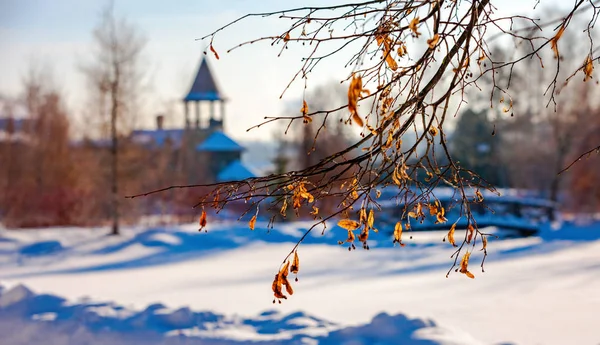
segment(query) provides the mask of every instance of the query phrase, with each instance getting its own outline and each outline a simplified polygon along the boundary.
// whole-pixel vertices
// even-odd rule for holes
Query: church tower
[[[226,98],[220,92],[216,84],[208,65],[206,58],[203,57],[196,75],[190,90],[183,100],[185,109],[185,121],[186,129],[194,129],[198,130],[205,129],[212,131],[218,130],[222,131],[225,114],[225,106]],[[208,128],[202,127],[201,105],[207,102],[210,106]],[[190,118],[190,108],[194,108],[195,119],[193,124]],[[219,116],[216,115],[216,102],[219,106]]]

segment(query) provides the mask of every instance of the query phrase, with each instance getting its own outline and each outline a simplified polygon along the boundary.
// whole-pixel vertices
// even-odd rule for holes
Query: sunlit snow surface
[[[599,344],[600,337],[600,223],[594,222],[581,225],[567,224],[557,230],[546,229],[538,237],[490,240],[484,274],[480,268],[482,253],[475,247],[469,267],[476,277],[473,281],[458,272],[446,275],[453,262],[451,245],[442,241],[445,232],[417,232],[404,234],[406,247],[393,247],[386,229],[371,235],[369,252],[360,248],[351,252],[336,242],[346,237],[343,230],[330,225],[322,236],[322,228],[316,228],[299,250],[301,265],[294,296],[280,304],[272,304],[271,282],[281,260],[288,254],[297,238],[311,223],[289,222],[267,232],[265,223],[250,232],[245,223],[224,222],[216,224],[209,223],[208,233],[198,232],[196,225],[154,228],[127,228],[122,236],[105,236],[109,229],[88,229],[70,228],[0,232],[0,344],[183,344],[287,344],[576,344]]]

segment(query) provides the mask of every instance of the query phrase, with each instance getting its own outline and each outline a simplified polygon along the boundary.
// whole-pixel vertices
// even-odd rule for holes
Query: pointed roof
[[[236,160],[223,169],[217,176],[218,182],[238,181],[257,176],[252,172],[240,161]]]
[[[209,101],[224,100],[219,91],[210,70],[206,59],[203,57],[199,68],[191,88],[184,101]]]
[[[245,149],[221,131],[215,131],[203,142],[196,146],[196,150],[200,151],[223,152],[239,152]]]

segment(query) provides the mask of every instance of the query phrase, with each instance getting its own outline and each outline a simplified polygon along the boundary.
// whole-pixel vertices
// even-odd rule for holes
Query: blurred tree
[[[110,125],[110,150],[111,154],[110,175],[112,201],[111,205],[112,225],[112,234],[119,234],[120,200],[118,171],[119,167],[119,135],[127,132],[126,124],[131,123],[135,108],[135,101],[141,90],[144,75],[140,65],[140,59],[146,41],[137,28],[129,23],[124,19],[116,19],[111,5],[104,10],[98,25],[94,31],[95,55],[95,60],[83,69],[87,79],[103,105],[107,103]],[[101,105],[98,110],[101,117],[105,109]]]
[[[457,163],[476,173],[488,182],[499,187],[506,187],[505,173],[501,162],[498,157],[499,149],[499,137],[495,135],[495,129],[494,124],[488,119],[488,112],[484,110],[477,112],[471,109],[466,109],[459,117],[454,131],[450,136],[449,143],[452,154]]]
[[[10,227],[28,227],[62,225],[72,225],[75,221],[73,217],[78,195],[74,187],[77,183],[77,174],[70,148],[69,129],[69,118],[60,93],[53,85],[46,70],[37,69],[32,66],[24,80],[24,91],[20,103],[24,105],[25,117],[18,119],[13,118],[8,140],[0,142],[2,147],[0,161],[7,162],[0,167],[8,172],[0,175],[5,176],[3,195],[0,207],[5,213],[4,222]]]

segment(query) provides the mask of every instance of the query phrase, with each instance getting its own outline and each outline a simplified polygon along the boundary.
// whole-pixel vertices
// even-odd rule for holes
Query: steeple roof
[[[184,101],[211,101],[224,100],[218,89],[205,58],[203,57],[198,71],[191,88]]]

